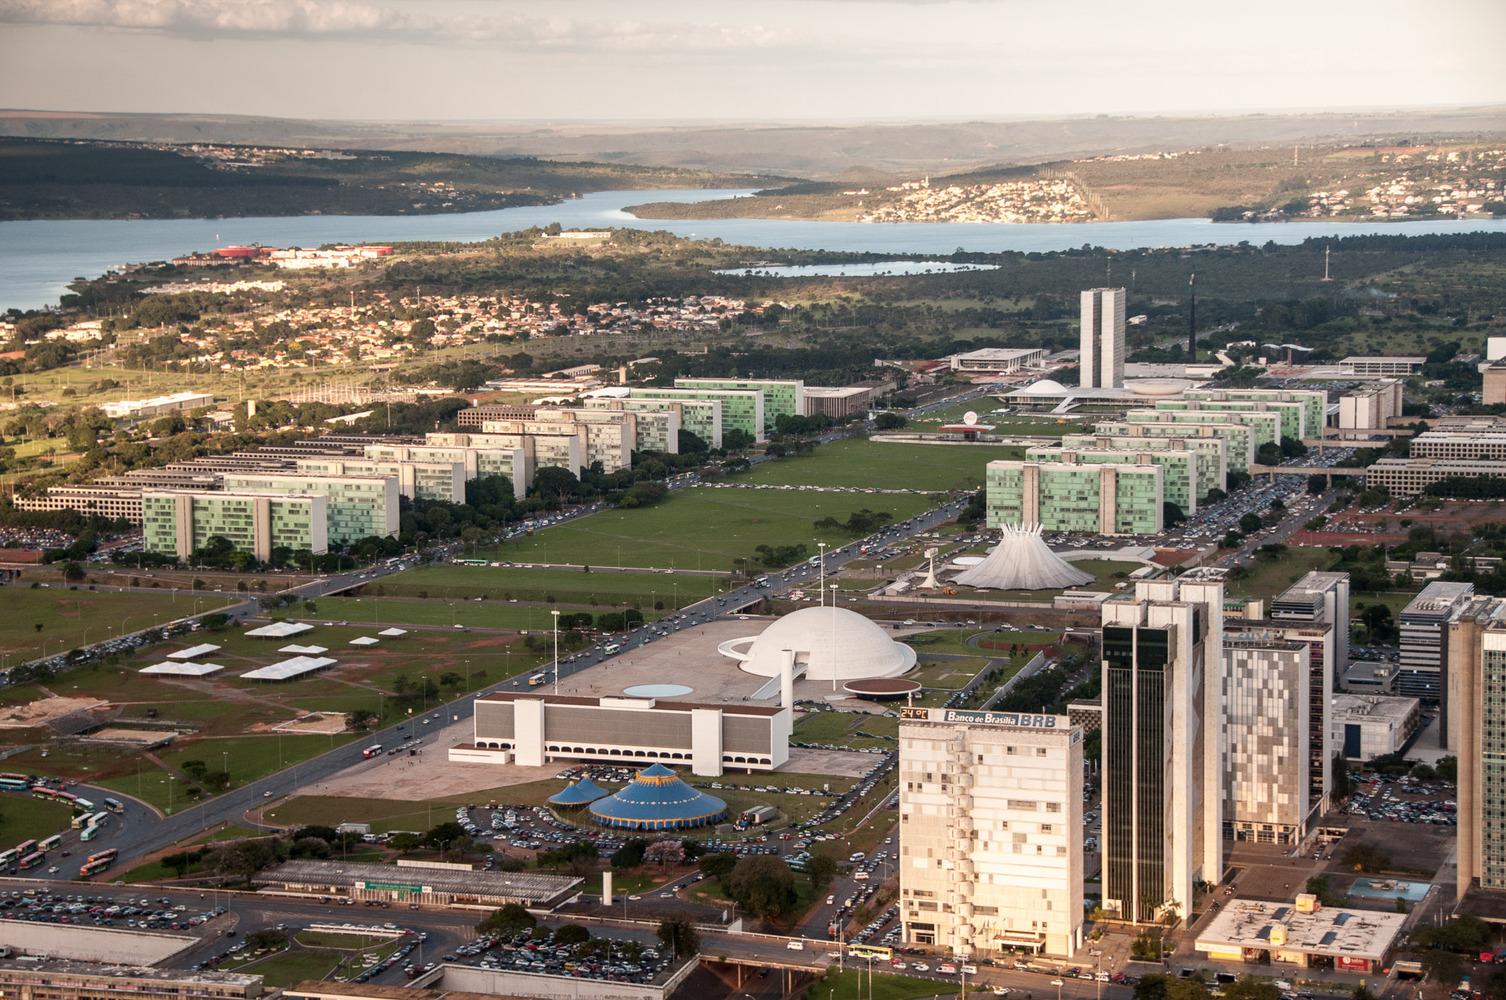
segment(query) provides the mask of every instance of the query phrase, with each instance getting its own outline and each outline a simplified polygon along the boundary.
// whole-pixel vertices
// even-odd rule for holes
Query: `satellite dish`
[[[977,412],[969,410],[963,416],[963,423],[969,426],[972,426],[977,424],[979,418]]]

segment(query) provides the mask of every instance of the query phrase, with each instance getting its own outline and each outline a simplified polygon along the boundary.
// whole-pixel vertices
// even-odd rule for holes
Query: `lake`
[[[652,201],[695,201],[746,195],[746,190],[599,191],[558,205],[517,207],[486,212],[413,216],[315,216],[169,220],[47,220],[0,222],[0,308],[33,308],[54,304],[74,277],[94,277],[122,263],[168,259],[189,252],[233,243],[312,247],[332,242],[480,241],[503,233],[556,222],[567,228],[633,227],[757,247],[941,255],[959,248],[974,251],[1057,251],[1091,245],[1116,249],[1267,242],[1294,244],[1311,237],[1381,233],[1409,235],[1506,230],[1506,219],[1433,220],[1401,222],[1216,224],[1204,219],[1061,224],[874,223],[745,219],[677,221],[636,219],[622,207]]]

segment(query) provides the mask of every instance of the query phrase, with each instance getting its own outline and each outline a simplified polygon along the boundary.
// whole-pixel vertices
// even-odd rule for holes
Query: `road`
[[[409,719],[372,733],[369,740],[352,742],[154,822],[134,817],[117,832],[118,841],[109,843],[121,852],[117,868],[126,868],[144,856],[223,823],[246,824],[246,812],[297,792],[300,787],[326,781],[342,770],[362,762],[362,748],[373,743],[396,744],[408,739]],[[624,649],[734,613],[752,603],[809,585],[820,576],[821,566],[804,563],[781,572],[770,572],[766,588],[747,584],[687,606],[670,618],[633,629],[615,641]],[[891,542],[929,531],[956,517],[967,501],[962,497],[825,553],[826,567],[833,570],[860,556],[860,547],[878,542]],[[299,589],[300,596],[311,597],[337,592],[401,570],[411,563],[405,559],[395,564],[315,580]],[[527,675],[520,675],[435,707],[424,718],[453,723],[471,718],[473,699],[489,692],[527,689]],[[593,667],[609,657],[598,647],[559,660],[559,677],[565,678]],[[588,514],[581,512],[554,522],[559,523]],[[411,720],[417,732],[422,721],[416,716]]]

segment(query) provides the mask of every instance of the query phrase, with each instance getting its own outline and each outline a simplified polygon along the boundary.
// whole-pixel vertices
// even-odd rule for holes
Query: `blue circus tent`
[[[695,789],[684,782],[671,769],[656,763],[639,771],[632,782],[614,794],[593,802],[588,809],[597,822],[608,827],[646,831],[683,829],[697,827],[718,821],[726,816],[727,807],[724,801]]]
[[[587,805],[609,794],[606,790],[597,785],[588,777],[583,777],[547,799],[550,804],[565,807],[574,808]]]

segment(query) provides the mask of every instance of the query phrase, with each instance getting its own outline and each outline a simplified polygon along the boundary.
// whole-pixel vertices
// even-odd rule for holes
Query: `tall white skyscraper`
[[[1136,923],[1158,920],[1171,911],[1184,918],[1191,913],[1195,881],[1218,882],[1222,876],[1222,785],[1223,741],[1220,674],[1223,642],[1223,584],[1219,579],[1184,579],[1139,582],[1133,595],[1106,601],[1102,606],[1102,652],[1103,908],[1110,914]]]
[[[1125,288],[1094,288],[1081,292],[1080,365],[1079,385],[1083,388],[1121,388],[1124,383],[1126,300]]]
[[[1066,716],[906,707],[899,726],[900,914],[907,942],[935,946],[962,958],[995,958],[1014,948],[1068,958],[1083,945],[1083,731]]]

